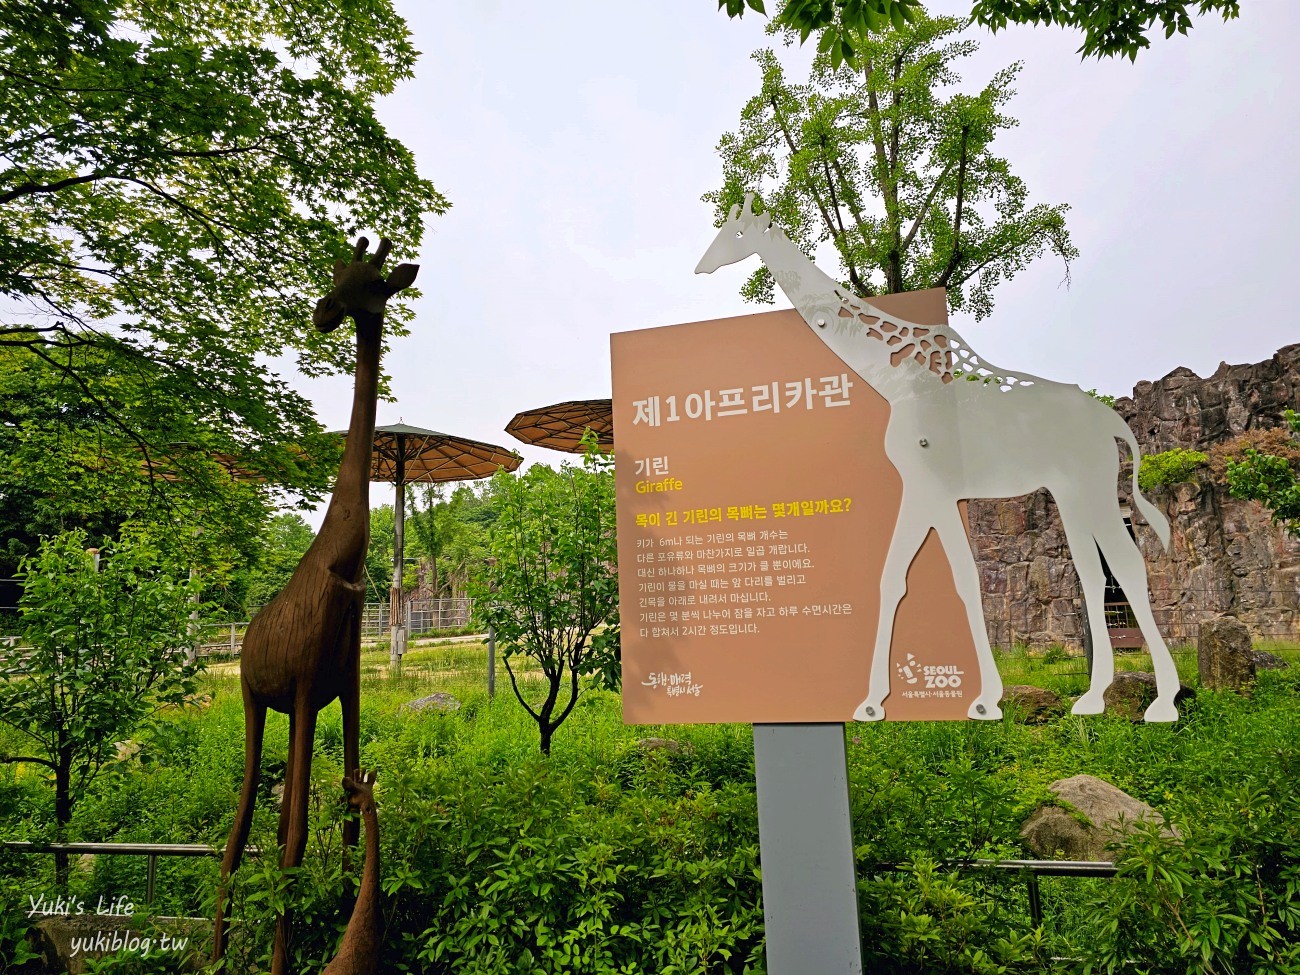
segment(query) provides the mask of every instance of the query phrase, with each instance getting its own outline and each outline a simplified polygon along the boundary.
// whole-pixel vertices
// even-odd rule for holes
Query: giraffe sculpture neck
[[[367,801],[361,808],[365,829],[365,860],[358,898],[355,904],[336,957],[324,970],[323,975],[372,975],[374,962],[378,959],[381,939],[380,886],[380,861],[377,812],[373,801]]]
[[[345,578],[355,580],[360,576],[369,539],[369,492],[382,335],[383,315],[357,315],[356,320],[357,345],[353,402],[344,452],[332,496],[315,543],[327,547],[327,557],[330,570]]]

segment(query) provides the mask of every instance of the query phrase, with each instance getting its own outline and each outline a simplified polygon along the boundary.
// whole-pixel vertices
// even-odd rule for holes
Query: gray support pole
[[[489,626],[488,632],[487,649],[487,682],[489,697],[490,701],[494,699],[495,691],[495,675],[496,651],[495,632],[493,627]]]
[[[396,475],[394,507],[394,559],[393,578],[390,591],[390,668],[393,675],[400,676],[402,655],[405,649],[405,619],[402,603],[402,579],[404,564],[404,515],[405,463],[403,438],[399,433],[396,438],[397,444]]]
[[[768,975],[862,975],[862,963],[854,854],[849,803],[844,725],[840,724],[754,725],[754,743]]]

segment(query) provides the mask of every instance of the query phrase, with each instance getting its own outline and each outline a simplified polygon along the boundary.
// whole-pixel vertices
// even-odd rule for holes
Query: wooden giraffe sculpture
[[[384,312],[388,298],[413,284],[419,266],[400,264],[385,281],[382,268],[392,244],[382,238],[372,258],[366,259],[368,240],[359,238],[351,262],[336,262],[331,292],[317,304],[313,318],[316,329],[329,333],[350,315],[356,323],[357,343],[354,398],[345,448],[333,494],[320,530],[284,588],[249,624],[242,647],[240,665],[246,729],[244,777],[237,813],[224,853],[214,929],[214,961],[220,961],[225,947],[224,907],[227,886],[243,855],[253,814],[267,709],[289,714],[289,749],[278,831],[282,868],[301,865],[307,837],[308,791],[317,713],[337,698],[342,710],[345,769],[359,766],[359,704],[360,626],[364,593],[362,576],[369,535],[369,486]],[[285,975],[291,917],[287,911],[278,921],[271,975]],[[344,829],[345,848],[356,843],[358,823],[349,820]]]
[[[1136,488],[1139,451],[1133,434],[1119,414],[1074,386],[993,368],[982,362],[951,327],[918,326],[889,315],[850,294],[822,272],[766,216],[752,213],[752,195],[732,210],[695,271],[702,274],[758,254],[814,334],[890,404],[884,447],[903,482],[903,497],[881,579],[879,619],[871,663],[868,696],[853,714],[856,720],[881,720],[889,687],[889,661],[896,610],[905,593],[907,571],[932,528],[937,533],[952,568],[956,589],[964,604],[978,657],[983,689],[968,711],[971,718],[999,718],[1002,685],[986,634],[977,568],[957,503],[963,500],[1020,496],[1045,486],[1055,498],[1084,594],[1092,634],[1108,634],[1104,614],[1105,577],[1099,550],[1127,595],[1153,659],[1158,695],[1144,714],[1147,721],[1176,721],[1177,671],[1150,609],[1144,558],[1126,529],[1115,489],[1118,472],[1117,438],[1128,444],[1134,466],[1133,502],[1167,548],[1169,522]],[[1094,651],[1090,690],[1073,705],[1075,714],[1100,713],[1115,670],[1109,637]]]
[[[359,769],[343,779],[343,785],[348,794],[349,805],[359,812],[365,823],[366,854],[359,894],[336,956],[323,971],[321,975],[370,975],[379,970],[379,958],[381,949],[382,923],[380,896],[380,868],[377,813],[372,790],[375,775]]]

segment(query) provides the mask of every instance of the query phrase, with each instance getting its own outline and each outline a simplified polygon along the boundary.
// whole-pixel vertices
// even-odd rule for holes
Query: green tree
[[[1028,189],[991,147],[998,132],[1017,124],[1004,111],[1019,64],[1003,69],[976,95],[951,93],[959,79],[954,63],[976,51],[975,41],[953,39],[963,26],[956,19],[919,16],[916,22],[863,39],[860,71],[834,65],[826,53],[816,57],[808,84],[790,84],[771,49],[754,53],[762,72],[762,90],[744,106],[738,131],[724,135],[718,147],[723,163],[723,186],[703,197],[715,205],[719,224],[748,191],[757,191],[776,221],[807,253],[829,240],[837,251],[846,287],[861,296],[946,286],[951,307],[983,317],[992,310],[992,289],[1049,250],[1068,264],[1077,254],[1065,227],[1066,205],[1028,204]],[[763,266],[741,288],[748,301],[772,301],[773,281]]]
[[[302,443],[319,431],[307,401],[263,367],[264,357],[296,353],[298,367],[309,375],[350,369],[353,348],[344,328],[325,336],[310,327],[310,305],[327,290],[332,259],[348,255],[347,238],[362,227],[377,228],[395,241],[394,257],[412,256],[420,242],[424,213],[444,211],[448,203],[417,173],[413,157],[376,119],[373,102],[411,74],[415,58],[404,23],[387,0],[360,3],[160,0],[149,2],[11,0],[0,29],[0,346],[20,347],[70,376],[147,458],[167,457],[176,440],[115,403],[111,386],[83,371],[75,350],[95,346],[113,377],[147,376],[151,393],[140,406],[201,417],[213,434],[204,450],[220,444],[232,464],[293,488]],[[398,335],[410,311],[398,310],[388,321]]]
[[[520,475],[501,471],[492,480],[498,513],[492,534],[489,559],[470,587],[479,621],[494,628],[515,696],[539,725],[541,753],[549,755],[553,734],[573,710],[579,695],[579,676],[600,666],[589,638],[598,627],[616,619],[618,609],[617,562],[612,464],[589,453],[582,466],[565,463],[558,471],[538,463]],[[533,658],[541,668],[545,693],[541,701],[529,702],[511,660],[518,656]]]
[[[262,547],[255,566],[247,573],[245,605],[249,613],[266,604],[283,589],[315,537],[315,533],[301,515],[293,512],[281,512],[271,519],[261,540]]]
[[[1125,56],[1135,60],[1138,51],[1151,46],[1147,34],[1158,25],[1169,38],[1176,32],[1185,35],[1192,26],[1191,10],[1203,15],[1217,11],[1226,22],[1239,16],[1239,0],[974,0],[971,20],[996,32],[1011,23],[1043,25],[1054,24],[1083,31],[1085,41],[1078,52],[1084,57]],[[897,28],[914,20],[921,9],[920,0],[790,0],[780,5],[774,21],[778,26],[800,32],[802,42],[817,32],[820,50],[855,67],[862,37],[891,25]],[[743,16],[747,7],[765,14],[764,0],[717,0],[732,18]]]
[[[1247,447],[1239,460],[1229,460],[1226,466],[1226,478],[1231,496],[1242,499],[1259,501],[1270,510],[1274,522],[1280,524],[1291,534],[1300,536],[1300,478],[1296,475],[1300,464],[1300,451],[1292,450],[1289,456],[1264,452],[1252,447]],[[1289,409],[1284,411],[1284,418],[1293,437],[1300,434],[1300,413]]]
[[[99,772],[115,758],[116,743],[130,734],[161,707],[180,704],[195,688],[196,665],[187,660],[195,639],[189,623],[195,585],[167,566],[158,548],[140,537],[101,549],[97,559],[86,549],[86,533],[74,530],[44,541],[37,555],[23,561],[22,648],[0,660],[0,722],[16,730],[28,744],[23,755],[0,755],[0,761],[31,763],[48,768],[54,777],[56,837],[63,839],[76,802]],[[59,884],[66,884],[67,856],[57,858]]]
[[[408,519],[412,538],[418,541],[419,548],[430,565],[433,590],[438,597],[454,597],[458,591],[463,591],[470,576],[481,567],[488,554],[489,527],[495,521],[494,494],[477,490],[472,484],[460,484],[450,491],[443,485],[423,485],[420,492],[423,506],[412,511]]]

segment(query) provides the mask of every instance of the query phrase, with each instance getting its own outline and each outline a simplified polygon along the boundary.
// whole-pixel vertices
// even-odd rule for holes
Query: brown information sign
[[[625,720],[629,723],[779,722],[848,722],[865,697],[878,617],[880,578],[899,510],[901,483],[883,448],[889,405],[811,332],[795,310],[619,333],[611,336]],[[942,546],[933,532],[909,568],[907,594],[897,612],[890,660],[889,720],[964,720],[981,687],[971,631]],[[922,325],[947,323],[942,290],[872,298],[879,309]]]

